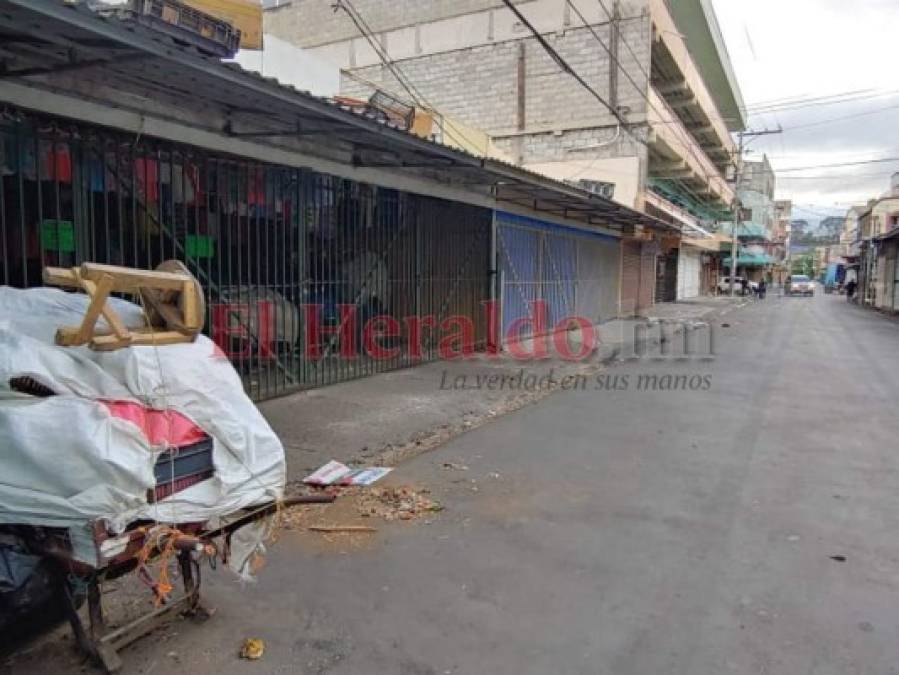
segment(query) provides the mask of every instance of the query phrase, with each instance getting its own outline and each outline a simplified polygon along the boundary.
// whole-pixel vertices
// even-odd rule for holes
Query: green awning
[[[759,224],[750,222],[745,222],[738,225],[737,234],[738,239],[748,239],[770,241],[771,237],[765,227]],[[733,228],[733,223],[721,223],[719,231],[729,236],[732,236]]]
[[[755,255],[749,254],[745,254],[738,256],[737,267],[763,267],[775,264],[775,260],[770,256],[766,254],[759,254]],[[729,256],[723,260],[723,265],[728,268],[731,264],[732,258]]]

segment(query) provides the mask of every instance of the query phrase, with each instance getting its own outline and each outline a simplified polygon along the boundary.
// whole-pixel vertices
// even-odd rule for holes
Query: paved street
[[[205,625],[180,624],[164,635],[149,638],[124,654],[130,672],[257,673],[399,674],[606,673],[620,675],[899,673],[899,459],[896,455],[899,420],[893,403],[899,399],[898,322],[847,304],[842,297],[819,295],[813,299],[773,297],[726,316],[729,327],[715,326],[716,360],[683,362],[642,361],[619,365],[604,374],[628,378],[627,391],[579,391],[563,392],[472,431],[400,468],[392,481],[426,484],[447,508],[432,521],[383,525],[368,544],[312,546],[307,535],[283,534],[257,584],[242,588],[224,573],[206,574],[206,599],[218,613]],[[697,391],[638,391],[639,375],[683,375],[709,378]],[[30,672],[57,672],[69,653],[66,642],[56,642],[39,657],[24,657]],[[263,637],[268,647],[261,663],[244,663],[235,657],[242,638]]]

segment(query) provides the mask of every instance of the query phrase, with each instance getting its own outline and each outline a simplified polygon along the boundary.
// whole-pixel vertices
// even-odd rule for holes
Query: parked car
[[[801,295],[814,296],[815,284],[807,275],[792,275],[787,281],[785,287],[785,295]]]
[[[726,277],[721,277],[717,287],[720,294],[729,295],[730,291],[730,276]],[[739,295],[743,295],[742,289],[743,285],[744,277],[736,276],[734,279],[735,294]],[[748,282],[746,295],[747,294],[755,293],[758,289],[758,283],[750,280]]]

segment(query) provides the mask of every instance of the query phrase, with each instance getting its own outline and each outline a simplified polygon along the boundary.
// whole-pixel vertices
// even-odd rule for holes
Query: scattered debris
[[[847,561],[846,557],[842,555],[833,555],[835,556],[830,556],[830,559],[834,561],[843,563]]]
[[[360,514],[363,515],[380,517],[387,521],[400,520],[411,520],[425,515],[442,511],[443,507],[439,502],[427,496],[430,490],[424,489],[417,490],[410,487],[386,487],[372,489],[358,495],[357,502]]]
[[[393,468],[381,467],[373,467],[353,469],[340,462],[332,460],[305,478],[303,482],[309,485],[325,486],[336,485],[349,485],[368,486],[382,478],[390,472]]]
[[[377,532],[377,528],[368,526],[352,525],[310,525],[307,529],[310,531],[328,533],[373,533]]]
[[[864,632],[874,632],[874,626],[870,622],[865,621],[858,623],[858,628]]]
[[[264,641],[259,638],[247,638],[242,644],[240,652],[240,657],[249,660],[258,660],[263,656],[265,645]]]
[[[728,328],[732,326],[728,323],[722,323],[721,326],[723,328]]]
[[[443,510],[444,506],[430,496],[430,491],[427,487],[393,486],[376,487],[335,485],[327,487],[328,492],[337,495],[335,505],[306,504],[286,509],[280,514],[280,523],[287,530],[319,532],[326,538],[329,533],[348,533],[361,534],[364,540],[370,539],[367,535],[377,530],[373,527],[356,520],[379,518],[387,521],[412,520],[435,514]]]
[[[453,462],[444,462],[443,465],[444,468],[456,470],[461,471],[468,471],[469,467],[461,463]]]

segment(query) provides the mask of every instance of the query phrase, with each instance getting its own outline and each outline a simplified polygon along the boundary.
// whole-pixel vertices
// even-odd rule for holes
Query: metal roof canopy
[[[345,147],[352,166],[401,170],[416,169],[416,173],[450,185],[475,186],[490,189],[497,200],[596,226],[631,228],[638,226],[677,231],[677,227],[589,192],[497,160],[480,157],[421,138],[327,100],[276,82],[201,52],[197,48],[139,24],[97,14],[82,3],[74,4],[60,0],[0,0],[0,79],[45,78],[31,83],[55,89],[72,81],[54,81],[55,75],[87,72],[121,91],[180,108],[190,102],[212,106],[228,120],[217,133],[287,148],[284,139],[316,143],[332,150]]]

